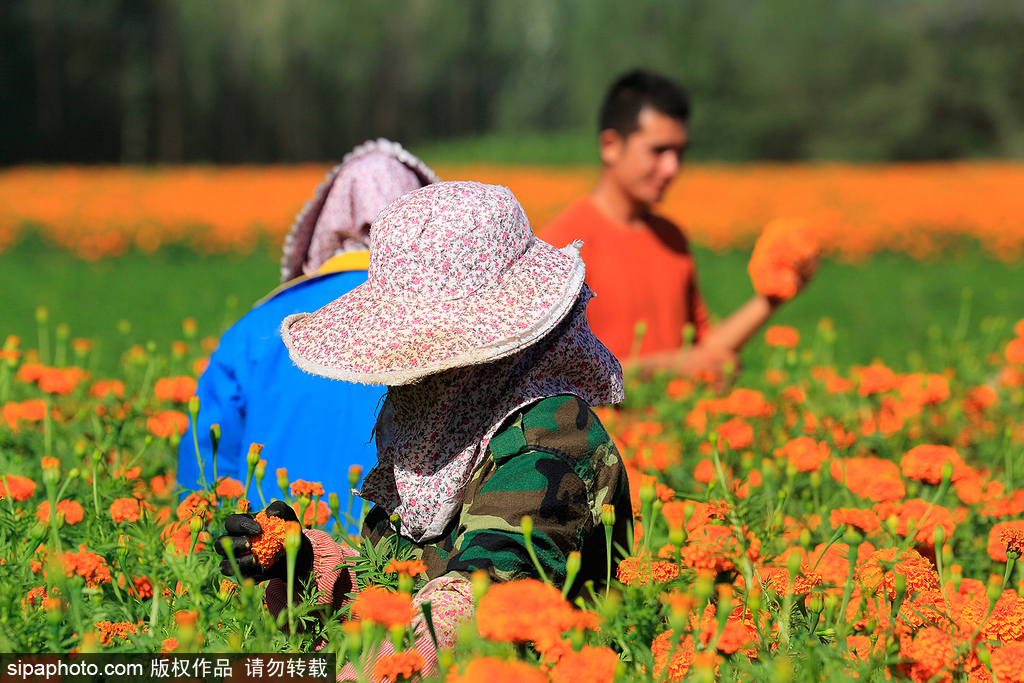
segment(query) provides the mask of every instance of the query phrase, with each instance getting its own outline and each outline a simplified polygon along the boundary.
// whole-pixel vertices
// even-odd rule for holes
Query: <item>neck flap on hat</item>
[[[507,418],[522,408],[541,399],[562,394],[574,394],[592,406],[619,402],[624,398],[621,366],[608,349],[591,333],[586,321],[586,306],[593,294],[585,284],[572,310],[548,335],[518,354],[492,362],[453,369],[431,375],[414,384],[390,387],[376,427],[378,463],[367,475],[359,496],[401,516],[403,533],[418,542],[438,537],[461,507],[465,487],[484,458],[491,438]]]
[[[382,209],[398,197],[422,186],[419,176],[402,162],[385,153],[376,152],[359,158],[345,165],[335,178],[313,230],[306,258],[302,265],[303,274],[310,275],[316,273],[320,266],[339,251],[369,248],[369,227]]]

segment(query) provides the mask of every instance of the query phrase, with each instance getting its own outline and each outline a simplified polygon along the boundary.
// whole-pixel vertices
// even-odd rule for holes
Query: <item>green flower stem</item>
[[[528,514],[521,519],[521,527],[523,532],[524,542],[528,553],[542,581],[547,584],[551,584],[536,554],[532,541],[532,536],[533,524],[532,519]]]
[[[609,594],[610,588],[612,561],[612,540],[613,530],[611,526],[605,524],[606,557],[607,561],[606,573],[605,596],[607,600]]]

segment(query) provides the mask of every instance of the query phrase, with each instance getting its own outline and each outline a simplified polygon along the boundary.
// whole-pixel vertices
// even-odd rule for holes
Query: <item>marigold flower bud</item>
[[[358,483],[362,475],[362,470],[363,468],[359,465],[350,465],[348,472],[348,479],[350,486],[354,488]]]
[[[333,491],[328,494],[328,505],[331,510],[333,515],[337,517],[340,513],[340,503],[338,495]]]
[[[252,443],[249,448],[247,456],[247,464],[255,468],[256,468],[260,461],[260,457],[262,450],[264,447],[262,444]]]
[[[797,552],[790,552],[787,558],[787,569],[790,575],[790,580],[792,581],[800,570],[802,563],[801,555]]]
[[[194,424],[200,409],[200,400],[198,396],[191,396],[188,401],[188,411],[192,418]]]
[[[582,562],[581,557],[581,553],[578,551],[571,551],[568,556],[566,561],[567,577],[574,577],[580,571]]]
[[[654,477],[649,475],[641,475],[641,483],[639,491],[639,496],[642,504],[647,504],[652,502],[656,497],[656,481]]]
[[[486,594],[491,582],[488,572],[483,569],[476,569],[470,576],[473,589],[474,597],[477,602]]]
[[[289,489],[290,487],[286,468],[278,468],[276,471],[277,483],[285,499],[289,498]]]
[[[243,514],[248,513],[251,509],[251,502],[247,499],[243,498],[239,498],[236,503],[236,514]]]
[[[288,521],[285,524],[285,539],[284,541],[286,552],[291,553],[297,552],[301,544],[301,529],[298,522]]]
[[[218,445],[221,438],[221,429],[219,423],[213,423],[210,427],[210,436],[212,444],[214,449],[216,449]]]
[[[528,537],[532,535],[533,525],[533,521],[531,516],[526,515],[521,518],[521,528],[524,536]]]
[[[603,525],[607,527],[611,527],[615,525],[616,519],[615,509],[613,505],[607,504],[603,504],[602,507],[601,520]]]
[[[48,322],[48,310],[45,306],[41,306],[41,305],[36,307],[35,315],[37,323],[44,324]]]

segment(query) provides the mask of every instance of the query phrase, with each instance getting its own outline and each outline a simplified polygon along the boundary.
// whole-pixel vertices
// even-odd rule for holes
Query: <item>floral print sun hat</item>
[[[281,267],[281,282],[285,283],[301,275],[313,273],[335,253],[348,247],[364,248],[367,240],[362,227],[373,220],[379,211],[400,195],[439,180],[435,173],[419,159],[403,148],[399,143],[380,138],[357,146],[343,158],[342,162],[330,170],[296,218],[285,239]]]
[[[584,265],[579,253],[579,241],[560,250],[535,237],[523,209],[508,188],[472,182],[439,182],[401,196],[379,214],[371,230],[368,281],[317,311],[289,316],[282,323],[282,336],[293,361],[306,372],[363,384],[404,385],[443,370],[494,361],[532,346],[569,314],[578,300],[584,281]]]

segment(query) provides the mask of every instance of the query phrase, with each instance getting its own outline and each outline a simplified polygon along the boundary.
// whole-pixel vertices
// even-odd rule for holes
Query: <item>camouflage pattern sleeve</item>
[[[560,585],[566,580],[566,558],[572,550],[583,553],[583,566],[572,594],[588,579],[603,585],[607,567],[604,529],[600,521],[603,504],[616,506],[614,540],[624,547],[632,518],[628,484],[622,460],[612,440],[590,407],[576,396],[562,395],[538,401],[511,418],[510,424],[491,440],[489,455],[467,486],[462,511],[450,540],[450,551],[436,547],[423,555],[431,573],[467,576],[479,568],[487,571],[494,582],[538,576],[527,552],[520,522],[524,514],[533,517],[532,543],[547,576]]]

